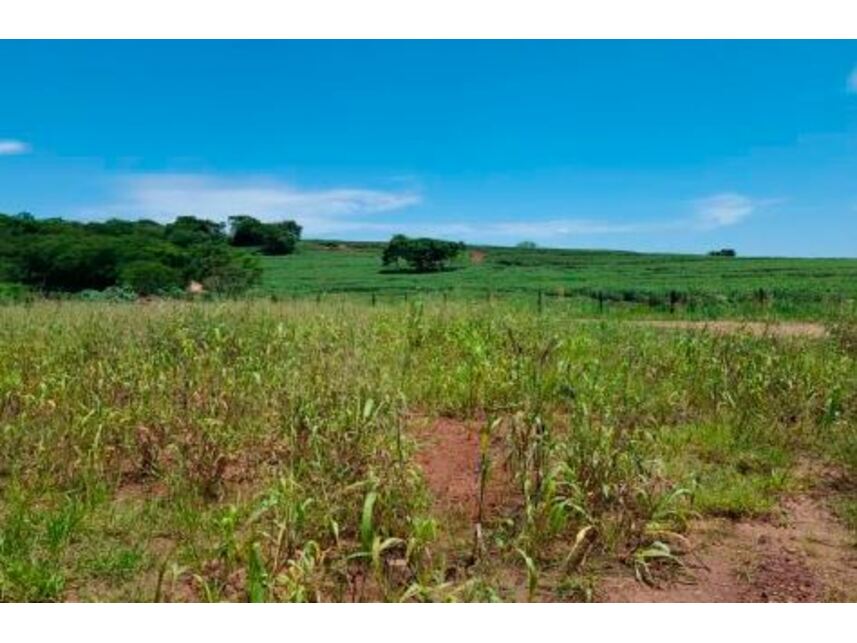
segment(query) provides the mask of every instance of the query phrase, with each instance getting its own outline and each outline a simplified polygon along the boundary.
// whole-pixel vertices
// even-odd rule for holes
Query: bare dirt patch
[[[466,421],[443,417],[435,419],[420,419],[414,423],[414,430],[419,446],[415,460],[423,470],[437,513],[475,521],[478,515],[480,458],[479,434],[483,422],[471,420]],[[492,436],[489,451],[491,463],[485,488],[484,505],[486,516],[490,516],[502,507],[510,504],[514,496],[511,481],[505,464],[504,447],[505,441],[502,435],[496,433]]]
[[[699,521],[692,529],[690,537],[695,544],[694,557],[686,557],[693,580],[665,581],[657,588],[637,582],[630,570],[605,576],[599,588],[598,599],[611,602],[788,602],[857,601],[857,551],[851,545],[848,534],[819,499],[802,496],[784,502],[779,516],[766,520],[731,522],[724,519]]]
[[[724,517],[695,521],[686,537],[691,547],[680,557],[686,567],[679,573],[655,574],[656,587],[638,581],[631,566],[612,562],[595,571],[595,600],[609,602],[785,602],[857,601],[857,550],[848,531],[837,520],[827,506],[828,490],[820,487],[782,501],[776,512],[765,518],[734,521]],[[433,499],[433,513],[440,518],[447,552],[460,561],[465,560],[464,549],[469,546],[478,512],[480,454],[479,437],[482,421],[417,417],[409,426],[419,445],[415,458],[423,472]],[[485,491],[485,522],[509,515],[520,508],[520,498],[506,464],[507,437],[498,432],[493,435],[489,450],[492,465]],[[493,568],[501,584],[517,600],[526,600],[525,581],[521,571],[501,564]],[[556,600],[559,596],[548,569],[538,593],[539,600]]]
[[[485,252],[477,250],[473,250],[469,252],[469,257],[470,263],[475,265],[482,264],[484,261],[486,256]]]
[[[168,489],[167,485],[159,481],[142,481],[131,479],[122,483],[116,490],[114,499],[118,502],[133,503],[156,499],[162,499],[168,497]]]

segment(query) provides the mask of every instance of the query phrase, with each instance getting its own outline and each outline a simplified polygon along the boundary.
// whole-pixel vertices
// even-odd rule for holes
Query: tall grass
[[[0,308],[0,600],[484,600],[516,596],[498,569],[506,566],[520,571],[529,600],[587,570],[589,560],[601,556],[625,558],[649,576],[681,549],[681,533],[695,511],[735,516],[766,512],[789,485],[795,462],[804,457],[839,458],[831,443],[853,444],[857,419],[857,359],[844,341],[714,335],[638,327],[612,322],[577,324],[559,310],[538,312],[514,306],[449,302],[361,305],[343,301],[247,302],[201,304],[156,302],[145,304],[42,303]],[[509,467],[515,495],[504,513],[480,517],[480,558],[467,569],[466,552],[451,548],[444,516],[433,513],[408,424],[413,414],[480,419],[507,440],[505,463],[483,458],[483,467]]]

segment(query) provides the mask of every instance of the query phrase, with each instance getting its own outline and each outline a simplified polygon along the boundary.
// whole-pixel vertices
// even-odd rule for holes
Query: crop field
[[[705,290],[715,280],[730,292],[752,293],[754,288],[853,295],[855,262],[686,259],[686,269],[645,256],[612,257],[613,270],[598,253],[557,253],[557,266],[504,265],[503,256],[525,263],[526,251],[486,252],[483,263],[433,275],[379,274],[374,251],[310,249],[270,262],[264,288],[279,295],[376,289],[391,296],[413,286],[412,296],[361,300],[288,296],[228,302],[145,300],[135,303],[41,302],[0,307],[0,601],[576,601],[645,600],[804,601],[857,600],[857,320],[842,313],[818,334],[723,332],[604,319],[580,321],[576,308],[523,306],[501,299],[421,297],[415,288],[549,288],[566,273],[569,288],[677,288],[659,269],[679,271],[687,288]],[[754,265],[751,279],[731,268]]]
[[[264,274],[260,292],[288,298],[347,293],[365,302],[374,299],[400,300],[417,295],[476,300],[496,299],[511,300],[534,307],[538,299],[586,315],[607,312],[614,316],[650,316],[665,315],[705,319],[724,317],[813,319],[834,317],[844,310],[854,311],[857,298],[857,259],[736,258],[601,251],[473,247],[442,272],[420,274],[381,268],[380,256],[384,244],[324,242],[304,242],[296,254],[284,257],[263,257]]]

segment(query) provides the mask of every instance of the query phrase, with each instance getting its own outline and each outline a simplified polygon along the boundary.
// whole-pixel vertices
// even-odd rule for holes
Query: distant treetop
[[[710,256],[733,257],[737,254],[735,250],[730,248],[725,248],[723,249],[710,251],[708,254]]]
[[[285,255],[293,252],[300,237],[302,229],[300,225],[291,220],[272,223],[264,223],[248,215],[237,215],[229,218],[231,245],[238,247],[258,247],[263,254],[272,255]]]

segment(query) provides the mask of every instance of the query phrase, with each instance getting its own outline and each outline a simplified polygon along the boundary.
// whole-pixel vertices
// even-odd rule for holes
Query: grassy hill
[[[536,301],[540,291],[545,302],[574,301],[585,308],[635,311],[679,310],[688,314],[711,315],[734,314],[754,316],[771,313],[795,317],[816,317],[850,306],[857,297],[857,259],[735,258],[671,254],[650,254],[610,251],[473,247],[444,272],[422,274],[384,269],[379,258],[384,244],[308,241],[292,256],[263,258],[264,271],[261,292],[277,296],[317,296],[321,294],[348,293],[381,300],[431,293],[457,298],[485,299],[494,298]]]

